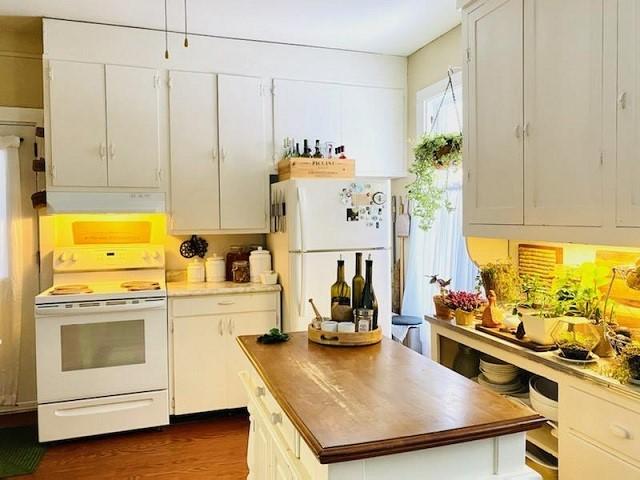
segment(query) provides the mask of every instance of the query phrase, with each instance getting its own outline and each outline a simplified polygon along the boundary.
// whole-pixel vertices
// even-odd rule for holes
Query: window
[[[406,288],[403,299],[402,314],[420,316],[434,311],[432,297],[438,293],[437,287],[429,283],[431,275],[437,275],[446,279],[452,278],[451,288],[458,290],[473,290],[476,282],[477,268],[468,256],[465,239],[462,234],[462,169],[443,171],[441,180],[447,184],[447,195],[454,208],[452,214],[444,209],[437,213],[432,227],[427,233],[419,228],[418,221],[412,221],[409,242],[409,258],[407,264]],[[418,92],[416,98],[416,112],[417,138],[428,132],[438,133],[457,132],[461,127],[458,119],[462,120],[462,104],[461,77],[459,73],[452,75],[456,103],[449,90],[443,100],[443,94],[448,82],[447,78]],[[436,119],[436,114],[440,105],[440,112]]]
[[[8,216],[9,212],[8,207],[8,197],[6,193],[9,187],[7,169],[7,150],[0,147],[0,193],[0,220],[0,280],[7,279],[9,271],[9,243],[4,240],[8,239]]]

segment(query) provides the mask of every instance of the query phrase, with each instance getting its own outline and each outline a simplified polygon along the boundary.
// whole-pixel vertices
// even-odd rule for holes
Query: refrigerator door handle
[[[297,187],[296,192],[297,196],[298,210],[298,223],[299,231],[300,251],[303,252],[305,251],[304,242],[303,213],[303,194],[300,188],[301,187]]]

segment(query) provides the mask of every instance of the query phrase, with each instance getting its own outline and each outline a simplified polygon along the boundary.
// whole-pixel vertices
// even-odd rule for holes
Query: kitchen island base
[[[321,463],[266,387],[256,371],[241,372],[241,378],[247,392],[250,423],[248,454],[249,480],[387,480],[391,479],[450,480],[540,480],[540,476],[524,464],[526,434],[522,432],[496,437],[419,450],[327,464]],[[393,421],[392,413],[385,421]]]

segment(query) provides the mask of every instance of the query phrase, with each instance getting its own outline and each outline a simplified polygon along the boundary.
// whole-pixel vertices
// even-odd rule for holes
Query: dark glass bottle
[[[374,331],[378,326],[378,303],[374,291],[372,283],[372,277],[373,261],[370,257],[365,262],[365,280],[362,298],[362,308],[366,309],[373,310],[373,322],[371,328]]]
[[[305,158],[311,157],[310,151],[311,151],[308,145],[308,141],[309,140],[305,139],[303,141],[303,150],[302,157],[307,157]]]
[[[345,281],[344,268],[344,260],[340,259],[337,263],[337,280],[331,287],[331,305],[336,304],[350,306],[351,297],[351,290],[349,286]]]
[[[357,309],[362,308],[362,303],[365,280],[362,274],[362,255],[361,251],[356,253],[355,268],[356,272],[352,280],[352,308]]]
[[[299,143],[296,143],[295,146],[295,157],[299,157],[301,156],[299,147]]]
[[[313,156],[315,158],[321,158],[323,157],[321,152],[320,149],[320,141],[317,139],[316,138],[315,145],[315,152]]]

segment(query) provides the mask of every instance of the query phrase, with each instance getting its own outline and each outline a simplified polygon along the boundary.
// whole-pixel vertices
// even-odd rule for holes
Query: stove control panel
[[[60,248],[54,250],[53,272],[98,271],[120,270],[125,269],[164,268],[165,262],[164,247],[160,245],[121,246],[117,245],[107,246],[89,246]]]

